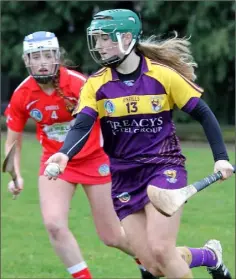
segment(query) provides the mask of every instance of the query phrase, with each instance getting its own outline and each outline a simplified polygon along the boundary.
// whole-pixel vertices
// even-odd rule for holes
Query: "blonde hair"
[[[163,64],[172,68],[178,72],[185,77],[193,81],[197,78],[194,72],[194,67],[197,67],[197,63],[195,62],[193,57],[189,48],[190,44],[189,39],[183,38],[178,38],[178,33],[174,32],[175,36],[172,38],[164,40],[158,40],[156,36],[152,36],[145,40],[139,42],[136,47],[137,51],[152,60],[158,63]]]

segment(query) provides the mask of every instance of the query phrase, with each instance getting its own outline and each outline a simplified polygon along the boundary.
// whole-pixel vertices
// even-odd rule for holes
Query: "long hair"
[[[55,88],[56,92],[60,97],[64,99],[65,105],[68,112],[72,113],[75,107],[75,104],[72,103],[69,99],[69,98],[64,95],[63,91],[60,87],[60,70],[58,70],[57,74],[53,79],[53,85]],[[62,66],[68,68],[74,68],[78,66],[74,66],[72,61],[67,58],[67,54],[65,50],[62,48],[60,48],[60,66]]]
[[[174,32],[175,36],[172,38],[164,40],[158,40],[157,36],[154,35],[145,40],[142,40],[137,44],[136,49],[137,51],[150,59],[155,61],[159,63],[170,67],[177,71],[182,75],[190,80],[194,81],[196,78],[194,71],[194,67],[197,67],[197,63],[194,60],[189,47],[191,43],[190,43],[189,39],[183,38],[178,38],[178,33]]]

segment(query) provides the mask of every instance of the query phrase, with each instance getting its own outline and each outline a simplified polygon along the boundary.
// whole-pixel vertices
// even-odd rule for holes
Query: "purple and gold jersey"
[[[95,119],[100,118],[102,132],[104,139],[104,149],[111,159],[111,163],[129,161],[144,163],[165,164],[184,165],[185,157],[181,154],[181,150],[178,139],[175,132],[175,126],[172,120],[172,112],[175,105],[182,110],[189,113],[196,105],[203,91],[200,87],[184,77],[174,70],[164,65],[155,62],[143,56],[142,61],[141,75],[132,86],[126,84],[119,80],[117,74],[113,69],[107,68],[102,69],[88,79],[81,91],[79,104],[76,113],[82,112],[91,116]]]

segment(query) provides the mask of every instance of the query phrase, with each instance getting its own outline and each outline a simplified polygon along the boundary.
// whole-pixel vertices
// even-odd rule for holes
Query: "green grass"
[[[25,188],[21,196],[16,201],[12,200],[10,194],[5,190],[9,177],[6,173],[2,175],[2,194],[1,255],[1,278],[70,278],[64,267],[54,253],[49,243],[47,235],[43,226],[39,209],[37,186],[37,177],[39,162],[40,148],[33,136],[26,136],[22,153],[22,174],[25,180]],[[178,240],[178,244],[196,247],[202,246],[207,239],[214,238],[221,240],[224,253],[224,260],[235,278],[235,196],[234,178],[221,184],[217,183],[200,193],[186,205]],[[86,197],[80,187],[73,199],[70,215],[70,226],[78,241],[83,252],[84,257],[90,268],[94,278],[140,278],[140,274],[132,259],[116,249],[106,247],[97,237]],[[213,163],[211,152],[207,146],[183,145],[183,150],[188,159],[187,166],[189,173],[189,183],[197,180],[212,172]],[[210,278],[204,267],[193,269],[195,278]],[[231,161],[234,157],[234,152],[230,151]]]

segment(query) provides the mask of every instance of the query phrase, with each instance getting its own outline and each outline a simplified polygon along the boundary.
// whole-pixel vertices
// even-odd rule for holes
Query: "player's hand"
[[[19,195],[22,190],[23,190],[24,182],[23,178],[21,177],[17,177],[15,183],[12,179],[8,184],[8,191],[13,194],[14,199],[17,195]]]
[[[64,172],[65,169],[69,160],[69,157],[66,155],[62,153],[56,153],[49,157],[49,158],[45,163],[47,166],[45,170],[44,175],[51,179],[53,178],[54,180],[57,179],[58,175]],[[50,164],[54,163],[58,165],[59,169],[59,171],[55,170],[56,171],[52,170],[51,171]]]
[[[231,176],[233,175],[233,170],[234,170],[232,165],[226,160],[219,160],[215,162],[214,168],[214,172],[218,172],[219,171],[221,172],[223,176],[222,180],[226,180],[227,179]]]

